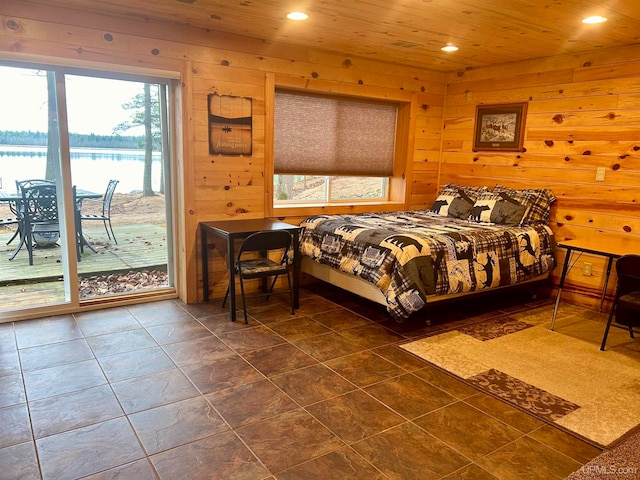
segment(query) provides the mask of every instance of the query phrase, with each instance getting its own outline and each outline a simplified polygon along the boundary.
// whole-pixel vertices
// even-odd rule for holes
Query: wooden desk
[[[245,238],[256,231],[273,230],[287,230],[293,235],[293,293],[294,309],[299,308],[299,273],[300,269],[299,246],[299,234],[302,227],[297,226],[271,219],[251,219],[249,220],[238,220],[203,222],[200,223],[202,259],[203,291],[203,301],[209,301],[208,244],[207,238],[209,233],[216,235],[226,240],[227,246],[229,284],[230,316],[231,321],[236,321],[235,272],[235,257],[234,246],[235,240]]]
[[[552,317],[550,330],[553,330],[562,290],[568,272],[583,253],[587,253],[608,258],[606,272],[601,297],[600,307],[599,311],[602,311],[608,283],[612,267],[613,260],[619,258],[625,254],[640,253],[640,241],[630,238],[621,238],[601,237],[603,238],[575,239],[556,242],[558,247],[567,249],[564,263],[560,279],[559,287]],[[572,265],[570,263],[573,252],[578,252],[578,256]]]

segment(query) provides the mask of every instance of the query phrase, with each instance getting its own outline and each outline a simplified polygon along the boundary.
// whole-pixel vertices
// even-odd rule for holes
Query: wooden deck
[[[93,252],[86,246],[78,264],[79,277],[125,272],[133,270],[166,270],[168,260],[166,234],[163,226],[147,224],[113,226],[119,244],[109,240],[102,225],[83,229],[85,236],[98,253]],[[10,230],[2,230],[0,234],[0,300],[3,304],[0,309],[25,306],[37,299],[39,304],[64,298],[63,283],[60,279],[63,275],[61,257],[62,249],[58,246],[47,248],[35,248],[33,265],[28,265],[28,253],[24,246],[12,262],[7,260],[18,244],[17,238],[10,245],[6,245],[12,234]]]

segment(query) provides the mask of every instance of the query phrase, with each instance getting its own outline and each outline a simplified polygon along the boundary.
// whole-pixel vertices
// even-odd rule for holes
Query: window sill
[[[357,203],[334,203],[328,204],[324,203],[312,204],[298,204],[276,205],[272,206],[272,217],[307,216],[321,214],[345,214],[402,210],[406,208],[405,204],[400,202],[359,202]]]

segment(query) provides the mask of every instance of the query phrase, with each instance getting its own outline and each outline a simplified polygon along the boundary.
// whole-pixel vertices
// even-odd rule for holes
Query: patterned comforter
[[[555,266],[554,242],[551,230],[546,225],[508,226],[485,223],[477,223],[441,216],[425,210],[386,213],[312,216],[302,221],[301,253],[321,263],[362,278],[374,284],[385,294],[389,312],[400,322],[425,305],[429,296],[469,292],[516,284],[551,271]]]

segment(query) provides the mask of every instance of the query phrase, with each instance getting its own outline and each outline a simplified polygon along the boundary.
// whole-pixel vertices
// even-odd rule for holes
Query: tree
[[[144,114],[145,120],[144,124],[145,130],[145,162],[143,178],[143,196],[150,196],[154,194],[152,187],[152,165],[153,143],[152,131],[151,112],[151,100],[150,85],[145,83],[144,86]]]
[[[139,145],[145,149],[145,161],[143,179],[143,196],[150,196],[154,195],[152,187],[152,156],[154,149],[162,151],[161,136],[160,106],[158,98],[158,86],[144,83],[144,88],[142,93],[136,94],[132,100],[122,105],[123,109],[133,111],[129,121],[121,123],[113,128],[114,133],[123,132],[140,126],[144,127],[144,145]]]
[[[293,193],[294,175],[284,175],[280,174],[282,175],[278,175],[278,182],[276,194],[276,200],[289,200],[293,199]]]
[[[55,73],[51,71],[47,71],[46,75],[47,79],[48,111],[48,118],[47,157],[45,171],[45,179],[52,180],[56,180],[56,174],[59,157],[60,139],[59,135],[58,122]]]

